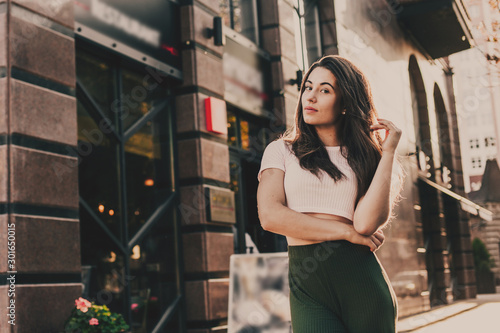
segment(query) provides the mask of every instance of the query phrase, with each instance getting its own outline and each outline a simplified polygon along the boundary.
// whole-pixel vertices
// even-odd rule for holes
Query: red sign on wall
[[[227,134],[227,122],[226,101],[222,100],[213,97],[209,97],[205,99],[205,106],[206,126],[208,131],[217,133],[222,134]]]

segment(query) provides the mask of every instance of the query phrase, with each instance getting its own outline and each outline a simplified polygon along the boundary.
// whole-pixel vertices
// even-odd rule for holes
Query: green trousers
[[[309,245],[288,247],[289,267],[290,301],[293,333],[396,333],[397,311],[397,300],[385,272],[376,256],[368,247],[354,244],[346,241],[330,241]]]

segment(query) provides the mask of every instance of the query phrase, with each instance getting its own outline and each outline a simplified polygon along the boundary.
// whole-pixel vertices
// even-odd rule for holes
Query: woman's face
[[[305,123],[317,126],[333,126],[339,123],[342,117],[341,95],[335,77],[328,69],[321,67],[316,67],[310,74],[305,84],[305,88],[301,99],[303,116]]]

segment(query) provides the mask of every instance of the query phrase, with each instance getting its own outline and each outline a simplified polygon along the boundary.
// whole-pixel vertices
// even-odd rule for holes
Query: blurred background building
[[[500,17],[500,13],[492,7],[489,0],[465,0],[466,8],[471,21],[471,32],[474,37],[475,47],[450,56],[450,62],[455,74],[455,88],[458,119],[460,129],[461,147],[463,163],[465,186],[465,192],[477,191],[480,187],[487,160],[498,159],[498,136],[500,125],[499,115],[495,112],[500,106],[500,73],[497,64],[488,60],[488,55],[495,53],[495,45],[499,42],[493,42],[492,37],[496,34],[493,30]]]
[[[471,32],[474,37],[475,47],[471,49],[451,55],[450,62],[453,66],[456,78],[455,92],[457,97],[457,109],[461,140],[465,187],[469,199],[494,213],[492,220],[487,220],[475,215],[471,220],[471,226],[472,238],[483,242],[494,264],[490,272],[476,272],[479,289],[486,290],[495,290],[495,285],[500,285],[500,197],[497,189],[500,188],[500,174],[498,164],[500,156],[498,142],[500,126],[500,76],[498,56],[499,50],[499,34],[500,14],[498,1],[480,0],[465,0],[465,4],[471,21]]]
[[[386,231],[387,242],[378,253],[398,294],[401,317],[435,306],[477,296],[469,223],[471,215],[491,221],[491,212],[466,199],[454,85],[457,81],[447,56],[472,47],[471,23],[461,0],[334,0],[144,0],[140,2],[119,0],[0,0],[0,66],[3,74],[0,79],[0,187],[0,222],[4,230],[13,225],[16,231],[16,260],[13,269],[0,262],[3,276],[16,269],[16,332],[44,332],[60,330],[76,299],[82,295],[123,314],[134,332],[226,332],[230,254],[247,252],[247,233],[260,252],[286,251],[285,238],[261,230],[256,208],[257,173],[265,146],[292,123],[302,71],[323,54],[338,54],[352,60],[369,78],[380,117],[389,119],[404,131],[398,150],[407,174],[402,201],[396,210],[397,218]],[[7,282],[2,279],[0,303],[3,318],[9,301]],[[216,17],[220,17],[225,28],[220,32]],[[9,329],[8,323],[1,321],[1,332]],[[7,244],[7,235],[2,234],[0,244]]]
[[[471,219],[471,235],[473,240],[478,239],[483,243],[490,257],[490,260],[493,264],[487,272],[481,273],[482,277],[478,279],[485,279],[482,283],[478,283],[479,288],[482,284],[487,286],[488,292],[496,291],[500,291],[500,171],[496,159],[491,159],[486,162],[485,170],[482,176],[482,185],[478,191],[469,192],[469,199],[480,205],[493,213],[493,218],[489,220],[484,219],[480,216],[473,216]],[[480,273],[476,271],[476,276]]]

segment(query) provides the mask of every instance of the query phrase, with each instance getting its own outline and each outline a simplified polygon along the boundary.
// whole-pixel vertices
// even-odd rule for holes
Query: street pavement
[[[398,324],[398,329],[399,333],[445,333],[449,332],[458,333],[467,333],[471,332],[478,333],[500,333],[500,293],[480,295],[475,299],[458,302],[423,313],[400,320]]]

